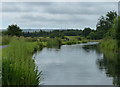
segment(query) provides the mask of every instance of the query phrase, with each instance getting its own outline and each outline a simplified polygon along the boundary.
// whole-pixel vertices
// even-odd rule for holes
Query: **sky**
[[[118,3],[116,2],[2,2],[0,5],[2,8],[0,11],[0,19],[2,19],[2,22],[0,26],[0,29],[5,29],[9,26],[7,25],[16,24],[22,29],[84,29],[85,27],[89,27],[93,29],[95,29],[99,18],[103,15],[103,16],[109,11],[117,11],[118,7]]]

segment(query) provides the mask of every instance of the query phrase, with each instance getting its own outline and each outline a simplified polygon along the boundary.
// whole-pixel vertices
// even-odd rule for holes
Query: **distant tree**
[[[6,32],[7,35],[16,36],[21,36],[22,35],[22,31],[19,26],[15,24],[16,25],[13,24],[11,25],[9,25]]]
[[[95,32],[91,32],[89,35],[90,39],[94,40],[95,38],[96,40]]]
[[[83,36],[87,37],[90,33],[92,30],[89,28],[85,28],[82,33]]]

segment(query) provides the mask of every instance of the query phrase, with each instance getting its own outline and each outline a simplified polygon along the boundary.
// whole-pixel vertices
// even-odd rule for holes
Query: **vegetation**
[[[103,50],[104,56],[103,54],[103,59],[98,59],[98,63],[97,63],[99,66],[100,70],[105,70],[107,75],[107,76],[112,77],[113,77],[113,83],[115,86],[116,87],[120,87],[120,54],[116,53],[117,52]]]
[[[104,29],[104,34],[105,33],[102,41],[101,42],[100,47],[104,55],[103,54],[103,59],[99,59],[98,61],[99,67],[101,70],[105,70],[107,75],[110,77],[113,77],[113,84],[117,87],[119,87],[120,85],[120,68],[119,70],[120,64],[120,17],[115,15],[117,14],[114,12],[110,12],[107,14],[107,18],[105,19],[110,23],[107,23],[103,29],[107,28],[106,29],[108,30],[105,31]]]
[[[35,60],[33,59],[32,58],[32,54],[34,51],[35,45],[36,47],[36,43],[31,43],[26,42],[24,38],[23,37],[17,38],[19,37],[12,37],[11,41],[8,47],[3,49],[2,56],[2,84],[5,85],[38,85],[41,79],[40,76],[41,78],[41,72],[39,73],[37,68],[35,64]]]
[[[102,39],[100,46],[102,50],[117,51],[115,50],[118,49],[117,45],[116,40],[112,39],[104,39],[103,41]]]
[[[104,28],[104,33],[105,33],[102,41],[100,45],[103,50],[106,50],[118,52],[120,47],[119,46],[120,44],[119,43],[120,37],[119,39],[120,35],[119,31],[116,30],[120,30],[118,28],[118,22],[119,18],[118,16],[118,20],[115,12],[108,12],[106,19],[106,21],[108,21],[109,22],[109,26],[106,31],[105,30],[106,27],[105,26],[108,26],[108,24],[107,24],[104,26],[103,30]],[[102,25],[101,26],[102,28]]]
[[[0,86],[2,86],[2,56],[1,58],[2,54],[2,50],[0,48]]]
[[[3,32],[3,34],[13,36],[21,36],[22,35],[22,31],[19,26],[18,26],[15,24],[16,25],[12,24],[14,25],[9,25],[6,32]]]
[[[100,39],[104,38],[104,36],[109,30],[110,29],[111,29],[113,22],[114,24],[114,20],[117,16],[117,13],[113,11],[111,11],[107,13],[105,17],[103,16],[101,16],[96,26],[96,28],[97,38]]]
[[[47,47],[50,48],[55,47],[56,48],[60,48],[60,47],[62,44],[61,39],[57,38],[53,39],[49,39],[47,42]]]
[[[2,45],[6,45],[10,43],[11,37],[12,36],[5,35],[7,36],[2,36],[2,41],[1,39]]]

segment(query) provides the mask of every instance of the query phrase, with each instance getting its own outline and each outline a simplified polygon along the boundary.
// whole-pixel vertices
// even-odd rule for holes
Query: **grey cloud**
[[[111,7],[113,5],[115,6],[116,4],[112,2],[111,3],[105,2],[104,3],[102,2],[97,3],[99,2],[23,2],[25,3],[21,2],[20,3],[16,2],[4,2],[2,6],[3,6],[3,10],[1,11],[6,12],[44,12],[52,14],[99,14],[104,12],[104,10],[107,10],[105,8],[109,9],[110,8],[110,9],[114,7]]]
[[[46,7],[45,11],[49,13],[56,14],[90,14],[88,15],[93,14],[100,14],[106,12],[104,11],[108,11],[108,9],[113,10],[113,9],[110,8],[114,8],[117,6],[114,6],[118,3],[112,3],[114,2],[110,3],[107,3],[103,2],[105,3],[91,2],[87,3],[89,2],[77,2],[79,3],[73,2],[75,3],[71,2],[67,3],[63,2],[65,3],[54,3],[54,5],[47,7]]]
[[[37,12],[42,11],[40,10],[44,8],[41,6],[45,6],[51,4],[49,3],[35,2],[5,2],[3,3],[2,4],[2,12]]]
[[[10,21],[20,24],[22,26],[27,27],[25,26],[29,27],[41,25],[43,27],[78,27],[83,27],[87,26],[96,28],[95,27],[96,22],[97,23],[99,17],[103,15],[107,12],[111,10],[116,10],[117,6],[115,5],[118,3],[112,3],[90,2],[91,3],[85,2],[19,2],[21,3],[15,2],[6,2],[2,4],[2,11],[4,15],[3,20],[9,20],[8,22],[4,21],[4,24],[5,22],[7,27],[7,23]],[[7,16],[8,15],[10,16]]]
[[[44,15],[35,14],[37,15],[25,15],[21,16],[21,20],[22,19],[30,21],[42,21],[47,22],[45,21],[50,22],[65,22],[63,23],[68,22],[73,22],[71,23],[75,22],[73,23],[78,22],[83,22],[92,21],[98,17],[98,15],[91,15],[91,17],[87,17],[87,15],[52,15],[46,14],[48,15],[42,14]]]

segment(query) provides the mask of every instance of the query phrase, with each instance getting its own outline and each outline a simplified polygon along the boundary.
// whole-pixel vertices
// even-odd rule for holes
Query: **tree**
[[[105,17],[103,16],[101,16],[96,26],[97,33],[99,33],[99,31],[101,35],[99,36],[102,36],[98,38],[102,39],[103,38],[106,33],[107,33],[109,29],[111,29],[113,23],[115,18],[117,17],[117,13],[113,11],[111,11],[107,13]]]
[[[96,40],[95,36],[95,32],[91,32],[89,35],[90,39],[94,40],[95,38]]]
[[[85,28],[82,33],[83,36],[87,37],[90,33],[92,30],[89,28]]]
[[[18,27],[15,23],[15,25],[13,24],[8,26],[6,34],[8,35],[15,36],[21,36],[22,35],[22,31],[19,26]]]

